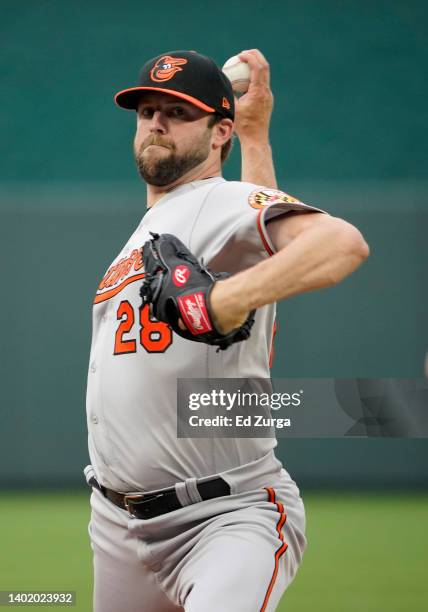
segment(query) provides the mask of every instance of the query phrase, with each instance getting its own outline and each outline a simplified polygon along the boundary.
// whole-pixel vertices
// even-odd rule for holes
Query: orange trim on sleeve
[[[264,209],[266,208],[261,208],[257,216],[257,226],[261,239],[266,250],[271,257],[274,253],[271,248],[268,242],[267,241],[262,228],[261,217]]]
[[[277,325],[276,321],[274,321],[272,334],[272,338],[270,350],[269,359],[269,368],[272,368],[274,355],[274,343],[277,331]]]
[[[121,291],[124,287],[133,282],[144,278],[145,274],[141,273],[130,277],[126,279],[126,280],[116,287],[110,290],[103,293],[97,294],[94,299],[93,304],[97,304],[107,300],[116,295]]]
[[[265,612],[267,605],[275,583],[279,569],[279,560],[288,548],[288,544],[284,541],[284,537],[281,530],[286,520],[286,516],[283,505],[279,502],[276,501],[274,489],[269,487],[265,489],[267,490],[270,502],[275,504],[280,515],[276,528],[281,545],[277,550],[275,554],[275,564],[273,574],[268,587],[260,612]]]

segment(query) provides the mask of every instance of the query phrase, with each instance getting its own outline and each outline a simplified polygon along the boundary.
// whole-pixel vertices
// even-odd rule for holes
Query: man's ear
[[[234,125],[232,120],[227,118],[223,118],[213,126],[213,144],[215,149],[220,147],[231,138],[234,129]]]

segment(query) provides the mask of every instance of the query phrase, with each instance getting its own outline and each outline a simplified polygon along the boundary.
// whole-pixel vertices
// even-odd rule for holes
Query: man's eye
[[[143,108],[140,113],[142,117],[152,117],[153,113],[153,111],[151,108],[147,107],[145,108]]]
[[[184,115],[184,109],[181,107],[174,107],[172,110],[172,115],[176,117],[179,117]]]

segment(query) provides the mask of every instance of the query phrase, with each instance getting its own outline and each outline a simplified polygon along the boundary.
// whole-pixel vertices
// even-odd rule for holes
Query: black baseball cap
[[[211,113],[217,113],[227,118],[234,119],[234,99],[232,86],[229,80],[212,59],[193,51],[171,51],[151,59],[145,63],[141,70],[138,85],[118,92],[115,96],[115,103],[124,109],[137,110],[141,92],[149,90],[167,93],[187,101],[204,110]]]

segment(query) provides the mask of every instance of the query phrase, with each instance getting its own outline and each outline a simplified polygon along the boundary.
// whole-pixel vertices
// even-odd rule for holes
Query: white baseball
[[[248,64],[240,60],[238,56],[235,55],[228,59],[225,63],[222,68],[223,73],[228,77],[231,82],[234,91],[241,94],[245,93],[248,89],[250,81],[250,69]]]

